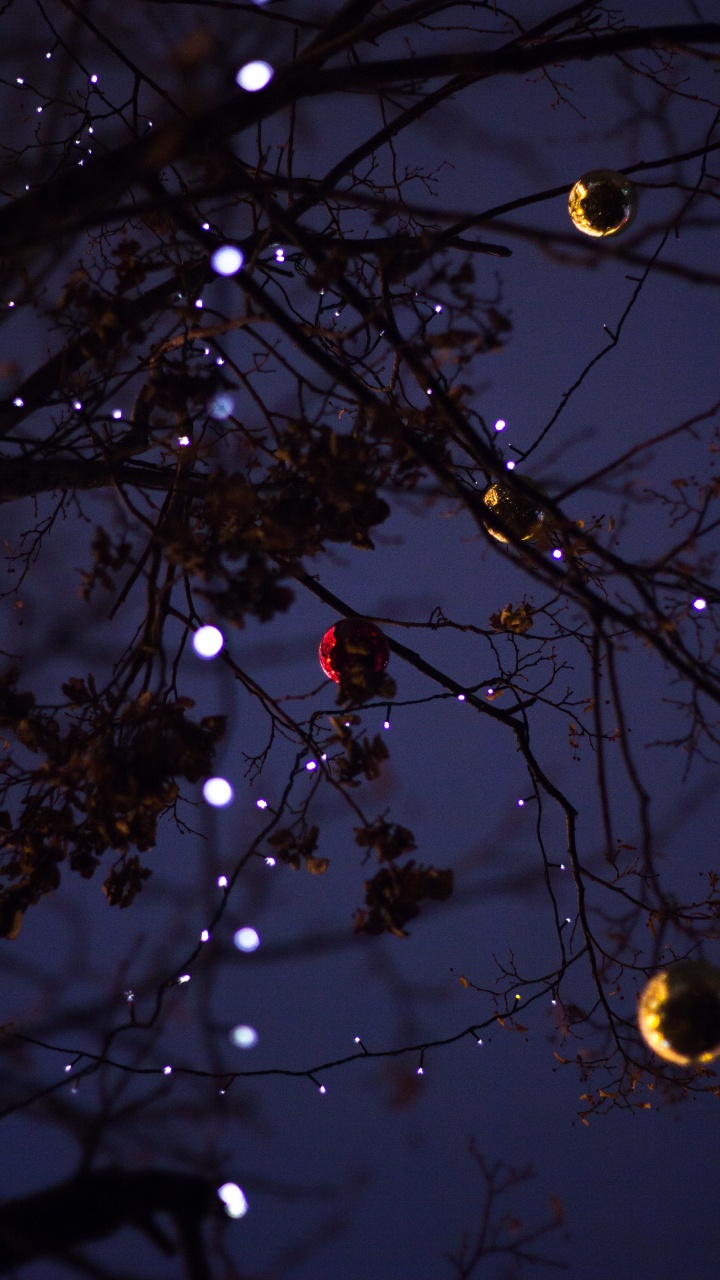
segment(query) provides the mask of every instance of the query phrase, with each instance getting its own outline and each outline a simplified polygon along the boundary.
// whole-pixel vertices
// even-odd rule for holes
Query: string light
[[[703,597],[699,597],[693,600],[693,608],[697,611],[702,611],[706,609],[707,605],[707,601]]]
[[[316,761],[312,760],[306,763],[305,767],[307,771],[311,772],[317,769],[318,766]]]
[[[208,411],[211,417],[218,421],[223,421],[230,417],[233,411],[234,405],[234,399],[229,393],[220,393],[211,400],[208,407]]]
[[[213,807],[224,808],[232,802],[234,795],[232,787],[228,781],[221,777],[214,777],[207,780],[203,787],[203,796],[207,803]]]
[[[163,1067],[163,1075],[168,1076],[172,1073],[173,1069],[171,1065],[167,1065]]]
[[[249,926],[245,926],[236,931],[233,937],[234,944],[238,950],[247,953],[255,951],[260,945],[261,940],[259,935],[255,929]]]
[[[466,701],[466,695],[461,693],[457,695],[457,701],[462,702]]]
[[[218,887],[223,889],[228,886],[228,880],[226,875],[222,875],[218,877],[216,882]]]
[[[224,245],[215,250],[210,259],[210,265],[217,274],[227,277],[234,275],[241,269],[245,258],[242,253],[237,247],[230,245]]]
[[[266,810],[268,807],[268,803],[265,799],[261,798],[256,801],[256,807],[262,810]]]
[[[186,447],[191,444],[191,440],[189,436],[184,435],[180,437],[179,436],[177,442],[178,446],[182,447]]]
[[[256,1046],[259,1039],[257,1031],[251,1026],[245,1024],[241,1024],[232,1028],[229,1034],[230,1041],[237,1047],[243,1049],[249,1049]]]
[[[506,462],[506,469],[510,470],[514,470],[516,466],[516,463],[512,460],[510,460]]]
[[[122,408],[117,408],[112,411],[112,415],[113,419],[118,420],[122,418]]]
[[[241,1188],[236,1183],[228,1182],[218,1188],[217,1195],[223,1203],[225,1212],[230,1218],[239,1219],[247,1213],[249,1207],[247,1199]],[[226,1090],[220,1089],[220,1095],[224,1094]]]
[[[498,419],[495,423],[495,431],[499,432],[503,431],[506,427],[506,421],[503,419]]]
[[[391,724],[389,720],[384,720],[383,725],[384,730],[388,730],[391,728]]]
[[[274,74],[274,68],[265,61],[253,61],[240,68],[236,75],[236,82],[240,88],[248,92],[256,92],[267,86]]]
[[[24,407],[24,400],[20,397],[16,397],[13,401],[13,405],[19,408]]]
[[[521,798],[517,800],[517,806],[520,807],[524,807],[525,803],[524,799]]]
[[[223,649],[224,639],[222,632],[216,627],[212,625],[204,625],[195,632],[192,641],[193,647],[197,655],[204,659],[212,659]]]
[[[191,979],[191,974],[185,973],[178,977],[178,985],[183,985],[188,983]]]
[[[209,930],[205,929],[201,931],[200,938],[200,942],[204,944],[210,940],[210,935]]]
[[[270,855],[265,858],[265,864],[269,867],[274,867],[276,864],[276,859]]]
[[[557,560],[562,559],[563,554],[562,549],[556,548],[552,551],[552,557]]]

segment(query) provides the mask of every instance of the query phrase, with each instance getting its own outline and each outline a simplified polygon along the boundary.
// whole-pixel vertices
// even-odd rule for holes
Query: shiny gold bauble
[[[720,970],[700,961],[688,961],[679,963],[653,976],[641,994],[638,1007],[638,1025],[645,1042],[661,1058],[681,1066],[706,1064],[720,1055]]]
[[[533,500],[522,495],[512,492],[499,482],[495,482],[483,493],[483,502],[519,541],[529,541],[538,535],[544,523],[544,513]],[[488,523],[486,527],[493,538],[506,544],[510,539],[502,532]]]
[[[597,169],[584,174],[572,187],[569,197],[569,214],[576,228],[584,234],[594,237],[609,237],[619,234],[631,224],[637,212],[637,196],[635,187],[622,173],[608,169]]]

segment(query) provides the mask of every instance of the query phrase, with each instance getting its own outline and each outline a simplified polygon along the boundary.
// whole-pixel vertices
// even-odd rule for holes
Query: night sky
[[[366,811],[412,828],[420,864],[454,869],[454,896],[424,906],[405,938],[355,936],[351,924],[370,874],[338,794],[321,786],[311,809],[330,868],[318,877],[255,856],[241,872],[215,927],[223,886],[265,823],[281,796],[298,747],[278,736],[258,777],[246,773],[268,742],[268,717],[221,657],[204,662],[185,644],[177,687],[196,702],[193,714],[230,716],[214,769],[234,787],[233,804],[216,811],[203,802],[201,784],[183,784],[182,829],[164,818],[148,884],[127,912],[109,908],[95,879],[64,874],[61,887],[30,910],[17,939],[0,941],[3,978],[0,1020],[52,1047],[0,1043],[1,1199],[23,1196],[71,1176],[86,1152],[96,1167],[173,1168],[240,1184],[249,1200],[247,1216],[223,1227],[217,1275],[253,1280],[453,1280],[449,1258],[478,1227],[484,1189],[471,1151],[535,1173],[510,1191],[500,1207],[529,1226],[552,1217],[551,1197],[563,1202],[564,1223],[537,1244],[576,1280],[712,1280],[720,1247],[717,1097],[638,1088],[637,1102],[583,1117],[587,1078],[573,1059],[599,1043],[592,1027],[562,1039],[550,992],[522,985],[516,1020],[492,1021],[499,965],[531,977],[556,967],[558,941],[536,836],[537,800],[512,734],[392,655],[398,698],[362,711],[366,731],[381,734],[391,754],[379,777],[352,792]],[[675,156],[717,140],[717,63],[678,57],[671,75],[676,97],[612,59],[558,67],[555,86],[538,71],[477,82],[400,136],[397,164],[426,173],[403,188],[408,202],[468,214],[574,182],[583,172]],[[507,214],[471,233],[513,249],[510,258],[473,255],[475,290],[512,325],[499,350],[478,355],[465,375],[473,404],[509,460],[530,446],[625,311],[644,268],[620,257],[622,249],[647,261],[701,174],[698,158],[638,174],[639,216],[623,237],[594,245],[571,228],[565,194]],[[556,496],[637,444],[712,408],[718,395],[717,194],[698,198],[659,252],[617,342],[573,394],[544,441],[518,469]],[[425,481],[416,495],[394,495],[372,552],[337,543],[304,565],[327,589],[466,688],[491,688],[498,672],[489,645],[471,632],[426,626],[433,611],[480,629],[509,601],[548,599],[511,552],[490,543],[460,504]],[[105,678],[142,617],[142,589],[110,623],[105,593],[85,604],[77,594],[95,524],[120,529],[114,497],[88,492],[55,523],[21,589],[22,611],[9,594],[1,601],[2,649],[43,701],[54,702],[67,675]],[[678,741],[686,731],[677,678],[638,638],[617,640],[618,677],[665,891],[684,901],[704,892],[700,876],[717,868],[717,764],[710,747],[690,761]],[[258,57],[281,69],[292,54],[292,27],[264,20],[264,10],[134,2],[120,15],[105,1],[90,7],[96,23],[193,110],[226,100],[238,65]],[[674,544],[673,480],[710,475],[718,443],[712,415],[695,430],[642,453],[619,473],[563,499],[563,510],[607,541],[612,517],[623,556],[646,563]],[[316,646],[339,614],[298,585],[290,611],[237,630],[219,621],[231,659],[276,698],[295,716],[336,715],[335,690],[322,680]],[[539,702],[527,713],[541,766],[577,809],[580,858],[593,874],[607,873],[594,749],[587,737],[573,750],[571,725],[593,694],[586,646],[558,644],[557,696],[567,689],[572,713]],[[6,144],[58,83],[47,69],[63,57],[35,4],[21,0],[0,18],[8,31],[1,76]],[[51,264],[38,248],[45,297],[2,316],[6,397],[63,341],[48,313],[84,248],[82,233]],[[335,94],[299,106],[294,174],[322,174],[380,123],[373,98]],[[87,1250],[109,1277],[180,1277],[181,1265],[129,1228]],[[46,11],[116,101],[131,91],[132,74],[57,3]],[[103,1034],[134,1010],[146,1017],[160,982],[187,971],[192,980],[172,989],[154,1031],[129,1031],[114,1042],[111,1058],[151,1076],[107,1066],[84,1079],[82,1051],[100,1053]],[[577,898],[565,854],[562,813],[544,800],[543,835],[568,945],[578,945]],[[420,53],[495,47],[499,26],[490,9],[453,10],[455,30],[416,32]],[[638,810],[616,744],[607,743],[607,770],[618,840],[639,845]],[[619,4],[624,25],[712,21],[711,4]],[[636,930],[636,968],[619,975],[614,1008],[631,1018],[653,943],[645,926]],[[205,63],[186,75],[170,53],[193,30],[213,32]],[[712,668],[716,604],[682,622]],[[31,499],[4,505],[6,550],[38,519]],[[210,277],[202,292],[205,309],[238,310],[237,282]],[[587,968],[578,963],[564,979],[564,1006],[591,1001]],[[426,1045],[428,1049],[316,1070],[358,1052],[355,1036],[371,1051]],[[21,1276],[54,1280],[80,1273],[56,1257],[31,1264]],[[157,129],[174,113],[145,85],[144,109]],[[528,26],[555,12],[545,1],[510,6]],[[349,236],[383,231],[361,207],[344,224]],[[230,206],[214,219],[229,238],[250,233]],[[104,405],[129,413],[136,384],[130,378]],[[233,1026],[254,1027],[259,1042],[245,1051],[229,1041]],[[287,407],[292,386],[280,371],[265,396]],[[261,946],[244,954],[232,942],[238,928],[255,928]],[[256,138],[252,129],[232,139],[236,155],[254,161]],[[6,158],[2,190],[9,201],[25,186]],[[473,1277],[515,1275],[507,1261],[487,1259]],[[399,34],[362,59],[407,55]],[[431,306],[442,291],[423,268],[416,285]],[[216,457],[228,464],[242,456],[217,430]],[[308,6],[271,0],[274,11],[318,19]],[[234,388],[236,416],[256,412],[246,387]],[[53,414],[47,409],[25,420],[28,433],[47,431]],[[221,1093],[226,1076],[280,1068],[298,1073],[237,1078]],[[61,1089],[30,1105],[18,1105],[67,1074]],[[280,118],[265,125],[268,148],[285,136]],[[709,587],[719,540],[705,536]],[[174,654],[184,629],[171,621],[167,645]],[[521,646],[552,633],[544,618]],[[108,121],[107,147],[121,143],[117,122]],[[234,333],[224,340],[231,357],[246,339]],[[35,86],[19,106],[17,76]],[[306,291],[291,270],[284,287]],[[720,963],[712,937],[703,955]]]

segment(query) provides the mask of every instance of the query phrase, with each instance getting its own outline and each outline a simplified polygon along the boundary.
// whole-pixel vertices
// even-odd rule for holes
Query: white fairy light
[[[466,701],[466,695],[465,695],[461,693],[457,695],[457,701],[462,702]]]
[[[201,226],[204,231],[209,231],[210,229],[210,224],[207,222],[205,222],[201,224]]]
[[[499,432],[503,431],[506,427],[506,421],[503,419],[498,419],[495,423],[495,431]]]
[[[178,437],[177,442],[179,447],[187,447],[191,445],[191,440],[189,436],[185,435]]]
[[[491,697],[494,695],[495,691],[493,688],[487,688],[486,691],[486,696]]]
[[[163,1067],[163,1074],[167,1076],[172,1074],[173,1069],[171,1065],[167,1065]]]
[[[196,654],[203,659],[211,659],[218,655],[224,646],[224,638],[222,632],[216,627],[212,625],[204,625],[195,632],[192,642]]]
[[[264,810],[268,808],[268,803],[265,799],[261,798],[256,801],[256,805],[258,809]]]
[[[71,1072],[72,1068],[72,1064],[67,1064],[64,1069],[66,1073],[67,1073]]]
[[[257,1031],[252,1027],[243,1023],[232,1028],[229,1035],[232,1044],[241,1049],[249,1049],[256,1046],[259,1039]]]
[[[523,807],[525,803],[525,799],[518,799],[517,802],[517,806],[519,807]]]
[[[82,403],[77,400],[73,402],[73,406],[72,406],[75,411],[80,411],[82,408]]]
[[[269,867],[274,867],[276,864],[276,859],[270,855],[265,858],[265,864]]]
[[[13,400],[13,405],[18,408],[24,407],[24,400],[20,397],[15,397]]]
[[[224,875],[220,875],[217,879],[216,883],[218,888],[222,889],[227,888],[228,884],[228,878]]]
[[[419,1066],[416,1071],[417,1076],[418,1075],[424,1075],[424,1068],[421,1066]]]
[[[275,258],[278,263],[285,263],[285,256],[283,248],[277,248],[275,252]]]
[[[391,727],[391,723],[388,719],[383,722],[383,728],[388,731]]]
[[[319,1093],[325,1095],[327,1092],[325,1085],[320,1085],[319,1088]]]
[[[307,771],[311,772],[317,769],[318,766],[316,761],[312,760],[306,763],[305,767]]]
[[[442,305],[438,304],[434,307],[434,310],[437,315],[438,314],[442,313],[443,309]]]
[[[21,86],[24,85],[24,80],[21,76],[16,78],[16,83]]]
[[[697,611],[702,611],[706,609],[707,605],[707,601],[703,597],[699,597],[693,600],[693,608]]]
[[[218,1188],[217,1195],[223,1203],[225,1212],[230,1218],[237,1219],[243,1217],[248,1211],[248,1201],[242,1189],[236,1183],[228,1182]],[[219,1094],[224,1094],[225,1090],[221,1089]]]
[[[208,411],[211,417],[217,421],[224,421],[230,417],[233,411],[234,405],[234,399],[229,393],[219,393],[210,402],[208,406]]]
[[[195,307],[198,308],[202,308],[204,304],[202,299],[197,299],[195,302]]]
[[[233,941],[236,948],[245,953],[249,953],[257,950],[260,945],[261,940],[259,935],[255,929],[249,926],[245,926],[237,930],[233,937]]]
[[[516,464],[513,460],[509,460],[506,464],[506,469],[510,470],[514,470],[516,466]]]
[[[179,976],[177,980],[178,985],[184,985],[188,983],[191,979],[191,974],[186,973]]]
[[[211,268],[218,274],[227,277],[235,275],[242,267],[244,260],[243,254],[237,247],[230,245],[222,245],[212,255],[210,261]]]
[[[203,796],[207,803],[214,807],[223,808],[230,804],[233,799],[233,789],[229,782],[225,779],[221,777],[212,777],[206,781],[203,787]]]
[[[483,1044],[483,1040],[480,1038],[478,1038],[477,1041],[478,1046],[482,1046]]]
[[[95,84],[98,82],[98,78],[97,74],[94,74],[90,76],[90,82],[91,84]]]
[[[201,931],[200,938],[200,943],[207,943],[210,939],[210,935],[209,930],[205,929]]]
[[[248,92],[256,92],[267,86],[274,74],[274,68],[265,61],[253,61],[240,68],[236,75],[236,82],[240,88]]]
[[[562,559],[563,553],[560,548],[555,548],[552,552],[552,557],[557,560]]]

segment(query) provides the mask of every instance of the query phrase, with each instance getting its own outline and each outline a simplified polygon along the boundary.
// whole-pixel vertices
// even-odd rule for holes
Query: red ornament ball
[[[337,684],[354,668],[359,668],[369,676],[377,676],[385,670],[389,661],[390,651],[388,640],[382,631],[375,624],[364,618],[351,617],[340,620],[330,627],[324,635],[319,648],[319,658],[324,674]]]

